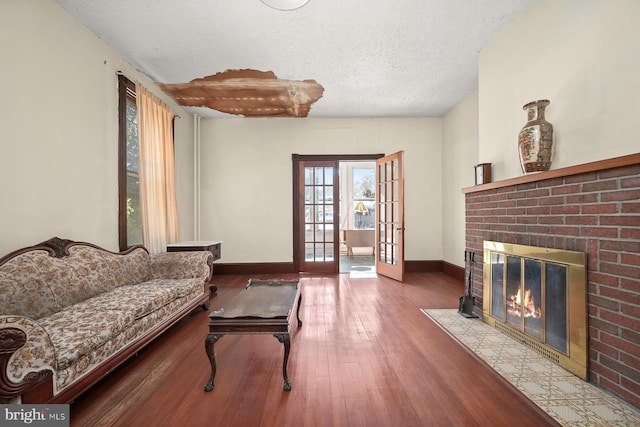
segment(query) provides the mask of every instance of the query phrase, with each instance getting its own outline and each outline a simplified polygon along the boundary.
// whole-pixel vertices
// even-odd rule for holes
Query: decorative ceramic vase
[[[521,130],[519,134],[519,150],[522,169],[524,173],[528,173],[549,170],[552,161],[553,153],[553,125],[545,120],[545,108],[550,104],[550,100],[539,100],[524,104],[523,109],[527,111],[527,122]]]

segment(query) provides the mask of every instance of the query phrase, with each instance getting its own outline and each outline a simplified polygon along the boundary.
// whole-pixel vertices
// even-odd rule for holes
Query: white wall
[[[526,113],[521,109],[525,103],[539,99],[548,99],[552,102],[546,111],[546,119],[554,125],[556,148],[551,169],[565,167],[640,152],[640,135],[636,129],[640,114],[640,80],[637,73],[640,68],[640,0],[542,0],[537,2],[480,55],[479,77],[479,161],[493,163],[494,181],[522,175],[517,148],[517,134],[526,121]]]
[[[174,133],[175,137],[174,144],[176,192],[176,200],[178,212],[179,230],[179,241],[188,241],[195,240],[194,229],[194,128],[193,115],[187,114],[174,105],[173,109],[179,116],[174,119]],[[167,102],[168,98],[162,98]]]
[[[92,242],[111,250],[118,250],[118,208],[117,161],[118,147],[117,70],[122,70],[132,80],[138,79],[171,106],[182,118],[176,121],[176,162],[179,168],[177,181],[182,233],[192,232],[192,181],[192,143],[191,118],[86,28],[51,0],[1,0],[0,5],[0,138],[0,256],[24,246],[35,244],[54,236]],[[191,234],[184,234],[185,239],[193,238]]]
[[[209,119],[201,121],[202,158],[201,201],[201,238],[223,241],[222,263],[292,262],[293,233],[292,214],[292,154],[388,154],[404,150],[405,170],[405,260],[442,260],[442,213],[440,206],[442,199],[441,150],[441,119],[418,118],[351,119]]]
[[[474,165],[478,164],[478,93],[474,92],[453,109],[447,113],[443,119],[442,157],[443,187],[443,201],[442,205],[443,215],[443,260],[455,265],[464,266],[465,236],[465,199],[461,189],[475,185],[474,170]]]
[[[517,135],[526,120],[522,105],[534,99],[550,98],[547,117],[555,128],[557,147],[552,169],[640,152],[640,137],[633,127],[640,116],[640,105],[636,99],[640,89],[640,28],[635,22],[640,14],[640,0],[539,0],[480,55],[479,90],[441,119],[219,119],[202,121],[202,238],[224,239],[223,262],[287,262],[292,260],[291,154],[352,153],[389,153],[405,149],[406,171],[406,260],[443,260],[462,266],[464,222],[460,189],[473,185],[473,164],[492,162],[494,181],[521,175],[517,151]],[[165,101],[182,117],[176,121],[176,163],[181,240],[193,239],[193,119],[87,29],[51,0],[4,0],[0,2],[0,128],[4,131],[0,143],[0,254],[56,236],[89,241],[113,250],[117,247],[117,69],[132,79],[139,79]],[[474,147],[474,111],[477,107],[478,147]]]

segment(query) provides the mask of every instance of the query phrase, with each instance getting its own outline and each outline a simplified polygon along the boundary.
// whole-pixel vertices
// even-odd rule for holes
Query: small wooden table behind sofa
[[[246,288],[230,302],[228,306],[218,311],[214,311],[210,314],[209,331],[205,341],[205,349],[211,365],[211,375],[204,388],[206,392],[213,390],[216,371],[216,363],[214,347],[214,343],[223,336],[227,334],[273,334],[284,346],[283,374],[284,382],[284,390],[291,391],[291,383],[287,374],[287,366],[290,349],[290,336],[289,332],[294,310],[297,304],[296,314],[298,327],[302,326],[299,314],[302,295],[298,280],[288,281],[282,280],[272,281],[250,280]]]

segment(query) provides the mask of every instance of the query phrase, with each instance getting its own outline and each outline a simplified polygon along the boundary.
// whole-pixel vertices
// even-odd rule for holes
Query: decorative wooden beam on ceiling
[[[312,104],[322,97],[324,88],[314,80],[307,80],[299,81],[278,79],[272,71],[261,71],[249,69],[229,70],[206,77],[195,79],[188,83],[180,84],[159,84],[160,88],[173,97],[179,105],[190,107],[204,107],[231,114],[242,115],[246,117],[307,117]]]

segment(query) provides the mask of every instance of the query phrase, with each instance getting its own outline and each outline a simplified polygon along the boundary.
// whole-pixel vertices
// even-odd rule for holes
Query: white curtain
[[[143,238],[145,247],[152,253],[165,252],[167,243],[175,243],[178,238],[178,226],[175,190],[174,153],[173,140],[173,113],[164,103],[138,83],[136,83],[136,99],[138,119],[139,157],[140,161],[139,168],[141,209],[143,228]]]

